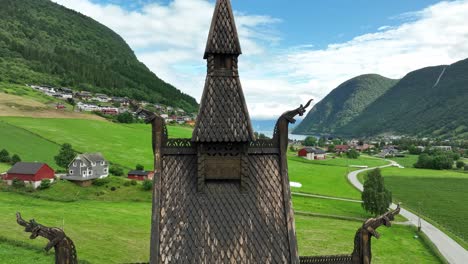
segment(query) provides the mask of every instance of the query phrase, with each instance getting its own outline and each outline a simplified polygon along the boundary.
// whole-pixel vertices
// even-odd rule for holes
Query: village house
[[[40,185],[42,180],[49,180],[53,183],[55,176],[55,171],[49,166],[45,163],[29,162],[18,162],[7,172],[3,179],[8,185],[12,185],[13,181],[16,179],[22,181],[26,184],[30,185],[34,188],[38,188]]]
[[[73,161],[69,164],[68,169],[68,174],[61,178],[67,180],[72,181],[82,186],[91,186],[92,180],[107,177],[109,174],[109,162],[105,160],[101,153],[87,153],[77,155]]]
[[[101,107],[100,109],[101,113],[109,115],[117,115],[119,114],[119,110],[118,108],[108,107]]]
[[[433,146],[432,149],[443,151],[448,151],[446,152],[452,151],[452,147],[450,146]]]
[[[128,172],[128,179],[136,180],[141,181],[148,180],[152,180],[154,175],[154,173],[153,171],[137,170],[133,170]]]
[[[300,157],[304,157],[309,160],[322,160],[326,159],[326,152],[323,150],[310,147],[306,147],[301,149],[298,151],[298,156]]]
[[[338,154],[344,153],[348,151],[351,148],[347,145],[336,145],[335,148],[335,152]]]
[[[358,145],[355,147],[356,151],[363,152],[367,150],[375,148],[375,146],[373,145],[365,144],[365,143],[362,145]]]

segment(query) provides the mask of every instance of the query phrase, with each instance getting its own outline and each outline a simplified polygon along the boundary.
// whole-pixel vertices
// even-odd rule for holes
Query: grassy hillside
[[[136,164],[141,164],[148,168],[153,168],[153,156],[151,146],[151,129],[150,125],[140,124],[124,125],[103,121],[79,119],[42,118],[0,117],[0,124],[8,129],[0,129],[0,148],[2,144],[11,152],[17,153],[25,160],[37,160],[46,161],[55,164],[53,157],[58,151],[60,144],[69,143],[79,152],[100,152],[109,160],[113,162],[133,169]],[[175,126],[169,126],[168,129],[170,137],[184,137],[186,138],[191,136],[191,129]],[[19,142],[25,142],[28,144],[22,144]]]
[[[195,99],[183,93],[160,79],[143,64],[139,62],[133,52],[121,37],[111,30],[88,17],[47,0],[0,0],[0,46],[0,81],[19,84],[32,83],[65,86],[118,96],[127,96],[131,98],[153,102],[158,102],[179,107],[191,112],[198,108]]]
[[[351,122],[364,111],[367,106],[368,106],[381,96],[391,87],[397,83],[397,80],[389,79],[379,75],[373,74],[369,74],[356,77],[342,84],[335,89],[321,101],[313,107],[304,120],[294,129],[294,133],[306,134],[321,133],[332,133]]]

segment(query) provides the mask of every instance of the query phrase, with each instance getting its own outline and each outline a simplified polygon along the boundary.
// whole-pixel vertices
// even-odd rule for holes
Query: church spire
[[[233,13],[231,5],[230,0],[217,0],[215,9],[211,25],[207,43],[204,58],[207,59],[209,54],[223,54],[238,55],[242,54],[238,36]]]
[[[203,143],[230,142],[249,142],[255,140],[254,135],[244,96],[238,74],[238,57],[241,53],[241,50],[238,37],[231,5],[229,0],[217,0],[204,58],[207,59],[208,71],[204,90],[201,102],[200,109],[191,141]]]

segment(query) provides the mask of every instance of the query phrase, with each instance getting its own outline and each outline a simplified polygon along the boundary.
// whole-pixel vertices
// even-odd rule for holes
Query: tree
[[[150,180],[144,180],[143,185],[142,183],[143,190],[147,191],[152,190],[153,186],[153,182]]]
[[[76,153],[75,152],[72,148],[72,145],[67,143],[66,143],[62,145],[60,150],[59,151],[58,155],[54,157],[55,160],[57,164],[58,165],[63,168],[67,168],[70,163],[72,162],[75,157]]]
[[[0,152],[0,162],[4,162],[7,163],[11,161],[10,155],[9,154],[7,150],[6,149],[2,149]]]
[[[347,153],[346,151],[346,156],[350,159],[358,159],[360,155],[359,152],[354,149],[350,149]]]
[[[317,143],[317,138],[312,136],[308,136],[304,141],[304,145],[307,146],[315,146]]]
[[[21,161],[21,158],[16,154],[14,154],[11,158],[11,163],[12,165],[16,164],[16,163]]]
[[[140,164],[137,164],[136,166],[136,170],[144,171],[142,170],[144,170],[144,166]]]
[[[321,137],[318,142],[318,146],[323,147],[326,145],[327,139],[328,138],[322,137]]]
[[[112,165],[111,164],[109,171],[112,175],[117,176],[122,176],[124,175],[124,171],[123,170],[120,166]]]
[[[364,183],[364,190],[361,197],[363,202],[362,206],[366,211],[371,213],[375,215],[379,215],[385,213],[390,205],[392,201],[392,195],[390,191],[385,188],[384,183],[384,178],[382,177],[380,169],[371,170],[367,175],[366,179]]]
[[[73,106],[73,112],[75,109],[76,103],[74,99],[72,98],[67,98],[67,102],[71,105]]]
[[[329,144],[328,151],[331,152],[335,152],[335,146],[336,145],[332,144],[330,146]]]
[[[458,169],[462,169],[465,165],[465,163],[464,162],[459,160],[459,161],[456,162],[456,166]]]
[[[51,181],[46,179],[42,180],[40,185],[39,188],[39,189],[43,190],[49,188],[51,184]]]
[[[120,123],[134,123],[134,119],[133,115],[129,112],[124,112],[117,115],[117,121]]]

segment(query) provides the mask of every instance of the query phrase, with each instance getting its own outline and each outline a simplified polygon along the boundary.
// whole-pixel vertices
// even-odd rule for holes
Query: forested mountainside
[[[196,111],[197,103],[195,99],[160,79],[142,63],[138,61],[134,53],[122,38],[110,29],[88,17],[47,0],[0,0],[0,81],[22,84],[45,84],[57,86],[67,86],[77,89],[103,93],[115,96],[127,96],[134,99],[160,103],[183,108],[187,111]]]
[[[365,108],[362,112],[344,125],[335,127],[333,133],[337,135],[352,136],[373,136],[385,133],[399,135],[448,138],[468,138],[468,58],[448,66],[445,65],[425,68],[411,72],[398,82]],[[318,131],[311,130],[312,126],[305,126],[296,132],[306,133],[310,131],[327,134],[332,126],[328,124],[325,128]],[[317,111],[312,110],[306,119],[318,120]]]
[[[295,128],[294,133],[334,133],[338,130],[352,121],[358,116],[372,103],[386,92],[390,88],[397,83],[397,80],[390,79],[376,74],[369,74],[356,77],[347,81],[340,85],[335,89],[321,101],[315,105],[302,122]]]

